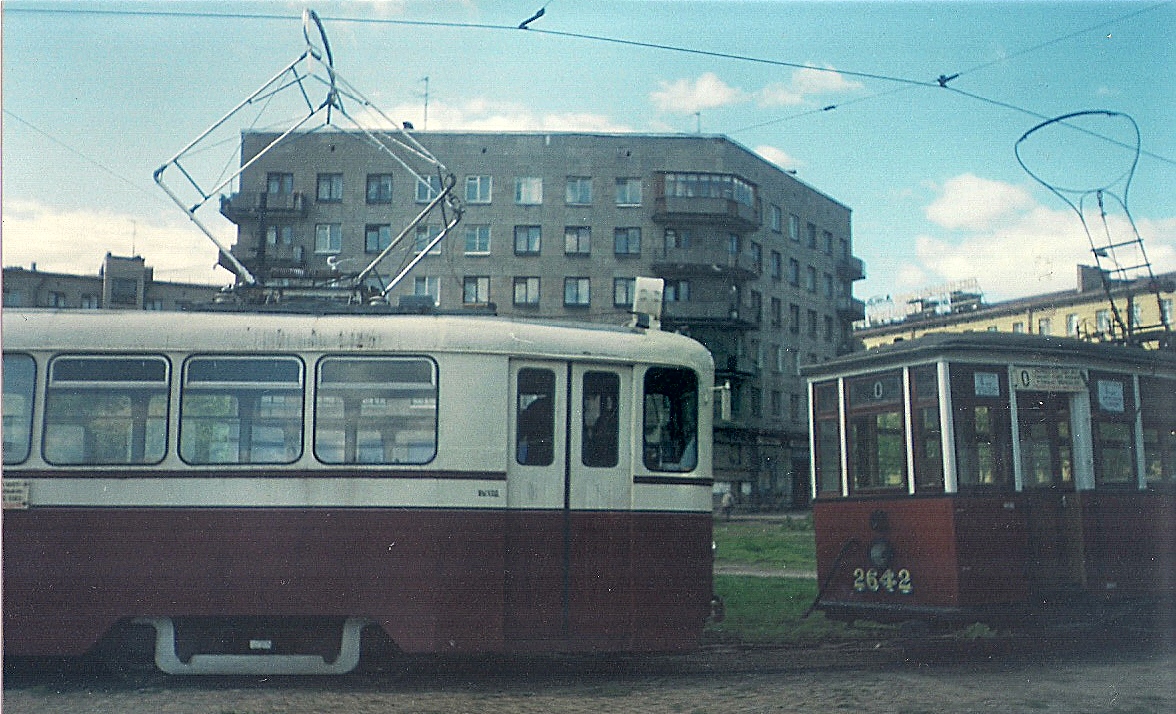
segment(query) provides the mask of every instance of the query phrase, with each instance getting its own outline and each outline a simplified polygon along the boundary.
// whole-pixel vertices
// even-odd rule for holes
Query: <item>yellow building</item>
[[[917,301],[913,312],[903,319],[856,329],[853,335],[868,348],[916,338],[930,333],[986,331],[1066,336],[1095,341],[1127,341],[1153,346],[1173,342],[1173,303],[1176,298],[1176,272],[1156,276],[1157,293],[1149,281],[1139,280],[1114,286],[1109,297],[1103,285],[1099,269],[1087,266],[1078,266],[1077,289],[1038,295],[985,305],[974,294],[942,313],[933,301]]]

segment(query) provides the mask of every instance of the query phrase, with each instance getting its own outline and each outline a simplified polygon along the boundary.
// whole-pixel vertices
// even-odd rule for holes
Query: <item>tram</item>
[[[70,656],[90,653],[175,674],[329,674],[347,672],[370,650],[421,653],[684,651],[697,647],[712,601],[711,469],[713,359],[700,343],[655,329],[525,323],[500,318],[444,315],[296,315],[11,309],[3,311],[3,635],[5,656]]]
[[[1101,606],[1105,602],[1167,599],[1176,594],[1176,353],[1031,335],[969,333],[932,335],[869,350],[804,369],[809,382],[812,470],[819,592],[816,605],[832,617],[886,621],[949,621],[959,618],[994,619]]]

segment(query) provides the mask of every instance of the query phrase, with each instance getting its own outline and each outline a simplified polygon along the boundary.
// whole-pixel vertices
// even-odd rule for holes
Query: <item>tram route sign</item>
[[[30,485],[28,480],[20,479],[6,479],[2,480],[2,501],[4,510],[26,510],[29,506],[29,493]]]
[[[1020,390],[1050,392],[1079,392],[1087,390],[1081,369],[1076,368],[1020,366],[1013,365],[1011,369],[1012,383],[1016,389]]]

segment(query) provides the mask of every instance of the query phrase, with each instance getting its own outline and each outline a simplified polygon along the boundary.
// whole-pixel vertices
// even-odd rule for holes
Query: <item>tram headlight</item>
[[[887,568],[894,562],[895,556],[894,546],[887,539],[877,539],[870,543],[867,552],[867,556],[870,563],[877,568]]]

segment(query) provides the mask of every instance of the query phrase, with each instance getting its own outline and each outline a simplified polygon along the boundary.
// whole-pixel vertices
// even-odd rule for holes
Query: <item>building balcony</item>
[[[221,197],[220,212],[233,223],[240,224],[247,221],[255,221],[263,216],[274,219],[304,219],[307,215],[309,206],[302,192],[282,194],[252,191],[236,193]]]
[[[751,357],[744,355],[731,354],[716,352],[713,356],[715,364],[716,375],[723,377],[753,377],[759,374],[760,368]]]
[[[842,297],[837,299],[837,314],[840,319],[852,322],[856,322],[865,319],[865,302],[851,297]]]
[[[749,330],[754,329],[759,325],[752,318],[750,309],[733,306],[727,298],[720,300],[695,300],[667,302],[663,304],[663,322],[670,325],[691,326],[719,326],[729,329],[738,329]]]
[[[836,268],[838,277],[844,280],[853,281],[861,280],[865,278],[864,262],[860,258],[852,257],[838,259]]]
[[[669,223],[682,224],[707,224],[740,233],[747,233],[758,229],[762,223],[758,199],[752,206],[730,198],[671,196],[655,197],[652,221],[663,224]]]
[[[735,255],[731,254],[725,245],[716,245],[712,244],[689,248],[664,250],[652,260],[651,267],[657,277],[669,279],[706,277],[715,278],[726,278],[738,281],[752,280],[758,276],[760,269],[750,254],[742,253]]]

